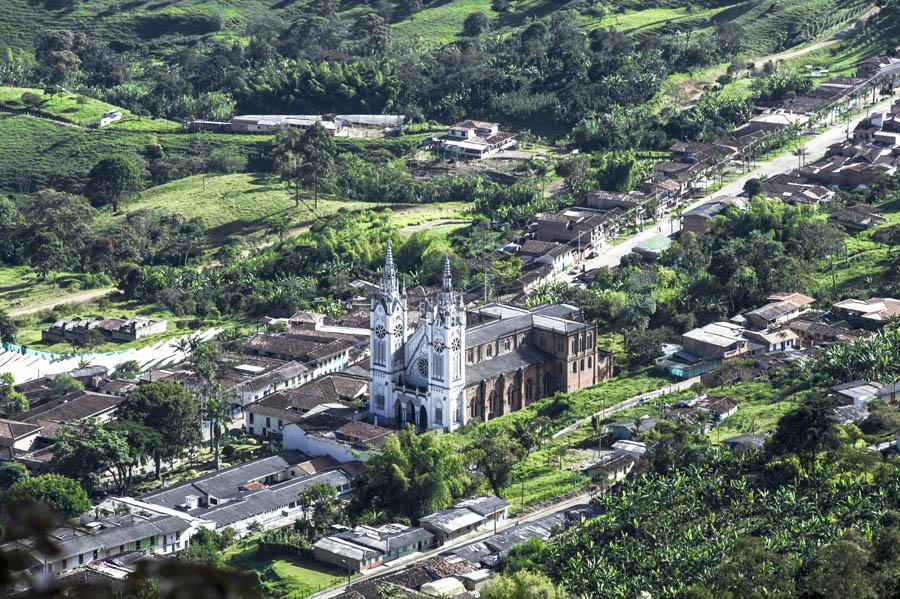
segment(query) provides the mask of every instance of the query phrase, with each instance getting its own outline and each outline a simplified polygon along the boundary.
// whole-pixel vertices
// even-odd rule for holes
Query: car
[[[598,253],[595,251],[591,251],[587,256],[588,259],[594,259],[598,257]]]
[[[579,270],[577,267],[572,269],[567,273],[570,275],[574,275],[572,276],[579,274]]]

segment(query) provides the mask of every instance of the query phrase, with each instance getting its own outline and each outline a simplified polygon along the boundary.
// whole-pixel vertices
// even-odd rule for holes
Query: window
[[[81,565],[84,563],[84,556],[83,554],[79,554],[78,557],[78,564]]]
[[[439,424],[443,423],[442,408],[438,406],[439,407],[435,407],[434,412],[434,420],[435,424]]]
[[[503,343],[503,346],[505,351],[509,351],[511,348],[511,342],[510,338],[506,338]]]
[[[375,402],[376,408],[381,409],[383,409],[385,405],[385,397],[382,393],[378,393],[380,394],[376,395]]]
[[[270,417],[266,417],[266,426],[267,428],[271,428],[271,419]]]
[[[254,414],[253,412],[249,412],[249,423],[252,424],[254,423]]]
[[[586,349],[586,336],[582,335],[581,338],[581,351],[585,351]]]
[[[572,366],[572,371],[573,373],[577,373],[577,370],[578,366],[577,362],[573,361]]]
[[[525,394],[526,400],[533,400],[533,382],[531,378],[526,380],[525,390]]]
[[[546,347],[546,335],[541,335],[539,339],[541,349]]]
[[[551,385],[551,375],[545,372],[543,380],[543,391],[544,395],[548,395],[550,393]]]
[[[589,369],[593,368],[592,357],[589,356],[587,360],[587,365]]]
[[[585,369],[585,361],[582,357],[580,367],[582,371]]]
[[[487,345],[485,350],[485,354],[487,358],[491,358],[493,354],[493,349],[492,345]]]
[[[578,351],[578,342],[577,337],[576,337],[572,339],[572,353],[577,353]]]
[[[283,427],[283,422],[280,418],[278,421],[278,425],[279,429],[282,429]]]
[[[589,349],[593,349],[594,346],[592,340],[592,334],[588,332],[587,337],[587,345]]]
[[[557,351],[563,351],[564,347],[564,342],[562,338],[557,338]]]
[[[444,360],[442,354],[438,354],[433,356],[433,375],[435,379],[440,380],[444,380]]]

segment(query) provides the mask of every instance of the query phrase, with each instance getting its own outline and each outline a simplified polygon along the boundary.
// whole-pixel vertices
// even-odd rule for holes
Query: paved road
[[[117,288],[107,288],[90,290],[74,293],[28,305],[7,311],[10,317],[16,318],[52,309],[58,306],[89,302],[110,295],[119,291]]]
[[[420,554],[416,554],[412,559],[400,560],[394,565],[382,568],[377,568],[360,577],[353,579],[351,586],[370,579],[378,577],[401,570],[417,562],[473,544],[488,538],[495,534],[520,524],[534,521],[554,513],[565,511],[590,501],[589,493],[584,493],[517,518],[512,518],[493,528],[477,535],[467,537]],[[311,595],[309,599],[326,599],[336,597],[346,591],[346,584],[342,584],[336,587]]]
[[[597,250],[598,256],[583,263],[587,271],[601,267],[614,267],[638,245],[660,234],[670,235],[681,230],[680,218],[671,213],[664,216],[658,223],[630,237],[617,245],[605,245]],[[798,158],[789,150],[761,164],[753,170],[728,183],[718,190],[684,206],[684,211],[694,208],[716,197],[724,195],[740,195],[746,181],[752,178],[765,178],[795,169],[798,165]],[[822,157],[829,146],[846,140],[847,125],[843,122],[831,126],[805,144],[807,152],[806,161],[812,162]],[[869,112],[890,108],[893,98],[889,98],[869,107]],[[554,277],[556,281],[572,283],[577,275],[571,275],[568,271],[559,273]],[[850,120],[849,128],[851,132],[860,120],[866,118],[866,114],[862,114]]]

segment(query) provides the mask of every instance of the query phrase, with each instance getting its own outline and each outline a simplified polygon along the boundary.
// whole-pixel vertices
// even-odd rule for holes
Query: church
[[[432,429],[453,431],[471,422],[479,422],[518,410],[532,402],[560,392],[569,392],[591,386],[609,378],[612,373],[612,355],[596,350],[596,328],[581,321],[581,309],[567,305],[545,305],[530,309],[500,304],[489,304],[467,312],[460,294],[453,290],[449,261],[444,260],[441,290],[420,305],[418,323],[411,324],[406,291],[399,283],[389,245],[381,285],[372,295],[370,309],[370,385],[369,412],[376,422],[398,426],[408,423],[421,431]]]

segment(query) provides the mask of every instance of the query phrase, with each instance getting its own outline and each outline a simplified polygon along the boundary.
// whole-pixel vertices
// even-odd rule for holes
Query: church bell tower
[[[369,409],[379,420],[392,421],[394,417],[393,406],[395,388],[402,385],[402,374],[404,370],[404,345],[407,338],[407,300],[405,290],[400,288],[394,265],[391,243],[388,243],[381,286],[372,296],[370,308],[370,372]]]

